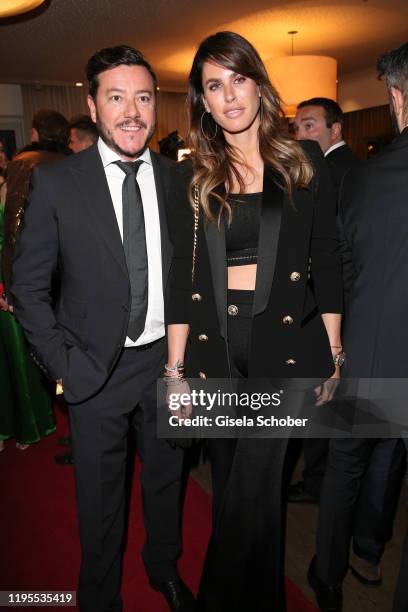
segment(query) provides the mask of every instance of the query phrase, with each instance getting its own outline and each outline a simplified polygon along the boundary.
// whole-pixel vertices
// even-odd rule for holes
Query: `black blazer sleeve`
[[[356,271],[352,256],[352,247],[346,237],[344,229],[344,217],[345,211],[353,197],[354,191],[353,181],[354,175],[354,171],[350,171],[345,174],[340,190],[339,203],[338,224],[341,244],[342,266],[343,280],[345,301],[347,305],[348,298],[356,276]]]
[[[166,297],[167,317],[167,324],[188,324],[190,320],[190,311],[192,300],[192,263],[194,218],[193,211],[188,197],[188,193],[191,176],[191,165],[187,162],[180,163],[172,174],[170,193],[170,204],[167,209],[168,213],[168,224],[170,236],[174,249],[172,263],[169,276],[168,288]]]
[[[48,374],[54,379],[63,378],[67,368],[67,352],[63,331],[58,328],[52,305],[52,278],[57,266],[59,246],[58,225],[56,215],[51,206],[44,183],[41,179],[44,169],[40,167],[34,169],[32,177],[32,188],[17,240],[13,268],[13,280],[11,288],[15,313],[24,330],[27,340],[33,348],[35,354],[46,368]]]
[[[321,314],[326,313],[343,313],[343,298],[340,245],[336,220],[336,200],[326,162],[318,144],[311,141],[303,141],[302,145],[311,159],[315,172],[313,180],[314,200],[314,217],[310,251],[311,257],[311,272],[316,302]]]

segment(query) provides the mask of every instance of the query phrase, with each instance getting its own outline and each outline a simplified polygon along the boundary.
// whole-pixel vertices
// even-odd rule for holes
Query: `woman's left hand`
[[[337,388],[340,382],[340,368],[336,365],[335,372],[332,377],[327,380],[322,384],[315,388],[314,391],[316,398],[315,406],[321,406],[331,401],[333,398]]]

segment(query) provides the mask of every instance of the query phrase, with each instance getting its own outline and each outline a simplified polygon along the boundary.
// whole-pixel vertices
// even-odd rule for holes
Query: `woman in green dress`
[[[55,431],[55,421],[52,409],[52,400],[46,379],[30,357],[25,339],[21,328],[9,308],[7,302],[3,296],[3,290],[2,277],[0,272],[0,451],[4,449],[4,440],[15,438],[17,447],[23,450],[27,448],[29,444],[39,441],[41,437],[48,435]],[[4,204],[0,201],[0,263],[4,236],[3,232]]]
[[[6,202],[5,209],[0,206],[0,254],[1,272],[0,283],[4,281],[4,287],[0,287],[0,297],[5,291],[8,301],[0,298],[0,450],[3,441],[9,438],[15,438],[19,448],[24,449],[29,444],[39,441],[42,436],[48,435],[55,431],[55,420],[52,409],[52,397],[49,384],[41,371],[34,363],[29,353],[29,349],[21,328],[12,313],[12,294],[10,290],[12,277],[12,263],[19,226],[24,216],[32,172],[37,165],[57,162],[72,152],[68,149],[69,125],[66,119],[57,111],[42,109],[33,116],[31,136],[32,143],[19,152],[7,166],[6,174],[7,182],[7,199],[4,192],[0,196],[0,201]]]

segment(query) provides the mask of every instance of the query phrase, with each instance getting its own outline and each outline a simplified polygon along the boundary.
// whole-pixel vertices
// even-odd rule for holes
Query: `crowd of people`
[[[43,109],[37,112],[32,120],[31,143],[14,155],[12,161],[7,161],[5,151],[0,152],[3,160],[2,169],[2,183],[0,195],[0,239],[1,243],[0,298],[0,371],[2,394],[2,409],[0,417],[0,449],[3,451],[6,439],[15,439],[17,447],[21,450],[25,450],[33,443],[55,431],[55,421],[52,405],[53,392],[42,373],[33,360],[20,325],[13,315],[13,303],[10,288],[12,273],[12,265],[17,234],[23,216],[33,170],[37,165],[52,163],[93,144],[97,138],[97,132],[95,126],[88,116],[76,117],[70,124],[60,112]]]
[[[142,555],[150,586],[164,595],[170,610],[178,612],[284,612],[285,503],[319,503],[316,554],[305,571],[321,612],[343,611],[342,584],[349,566],[358,580],[369,587],[381,584],[381,556],[390,537],[407,454],[402,438],[304,438],[304,479],[287,487],[285,466],[289,437],[211,436],[203,442],[212,467],[213,525],[197,598],[183,581],[176,565],[181,553],[183,465],[190,441],[158,437],[157,380],[162,378],[169,394],[190,394],[189,379],[238,380],[256,390],[265,379],[286,388],[295,380],[319,381],[297,396],[312,398],[317,409],[332,401],[340,378],[406,378],[404,313],[408,302],[401,272],[406,264],[405,215],[406,155],[408,144],[408,43],[378,59],[378,74],[385,79],[397,135],[393,143],[369,161],[359,161],[343,139],[343,113],[336,101],[318,97],[299,103],[291,135],[283,118],[280,98],[255,47],[234,32],[219,32],[200,42],[188,80],[189,160],[177,164],[149,149],[156,122],[156,74],[140,51],[125,45],[97,51],[86,64],[89,114],[68,121],[57,111],[41,110],[33,117],[31,143],[2,166],[0,218],[1,285],[0,298],[0,384],[4,409],[0,415],[0,451],[10,438],[23,450],[56,430],[52,404],[56,387],[68,404],[72,437],[63,441],[74,450],[56,460],[75,467],[82,558],[78,591],[80,612],[119,611],[125,517],[127,433],[134,430],[142,463],[141,481],[146,540]],[[408,546],[406,542],[392,612],[407,612]],[[189,402],[176,413],[181,424],[192,415]]]

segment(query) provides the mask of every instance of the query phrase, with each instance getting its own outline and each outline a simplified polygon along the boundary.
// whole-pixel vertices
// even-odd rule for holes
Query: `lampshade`
[[[42,4],[45,0],[1,0],[0,5],[0,18],[8,17],[12,16],[32,10]]]
[[[302,55],[293,55],[270,59],[266,64],[270,79],[278,91],[283,101],[285,115],[289,117],[295,116],[297,106],[301,101],[316,97],[325,97],[337,100],[337,61],[333,58],[324,56]]]

